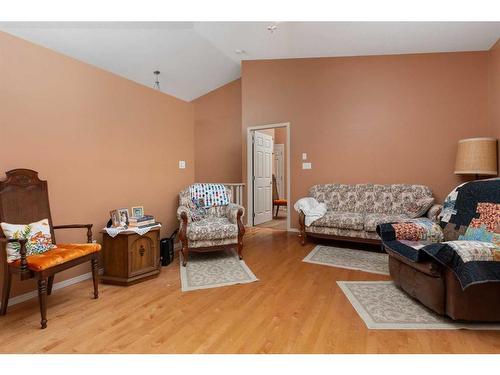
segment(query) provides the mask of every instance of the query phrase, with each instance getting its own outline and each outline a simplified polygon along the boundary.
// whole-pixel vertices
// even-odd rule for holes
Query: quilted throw
[[[419,223],[389,223],[380,225],[377,230],[384,243],[387,247],[414,262],[431,258],[454,272],[459,280],[463,289],[471,285],[479,283],[500,281],[500,178],[463,183],[453,190],[446,198],[440,218],[439,229],[441,233],[439,240],[429,225],[419,225]]]
[[[229,200],[227,194],[225,186],[221,184],[194,184],[190,186],[190,194],[192,202],[199,206],[206,208],[217,206],[223,206],[229,204]]]

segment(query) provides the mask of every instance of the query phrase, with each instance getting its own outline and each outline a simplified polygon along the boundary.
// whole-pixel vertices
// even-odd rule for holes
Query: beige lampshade
[[[489,175],[497,175],[497,140],[494,138],[471,138],[460,140],[458,143],[455,168],[455,174],[466,174]]]

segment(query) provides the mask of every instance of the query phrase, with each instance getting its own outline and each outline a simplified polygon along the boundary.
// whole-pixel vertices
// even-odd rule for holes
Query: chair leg
[[[5,267],[3,287],[2,290],[2,295],[1,306],[0,315],[5,315],[7,311],[8,304],[10,293],[12,279],[12,275],[9,271],[7,267]]]
[[[275,217],[278,218],[279,208],[281,206],[277,205],[276,208],[276,213]]]
[[[48,277],[47,290],[47,295],[51,295],[52,293],[53,283],[54,279],[54,275]]]
[[[186,267],[188,259],[188,248],[183,246],[181,250],[182,256],[182,266]]]
[[[307,237],[307,235],[304,228],[301,227],[300,231],[301,239],[301,245],[305,245]]]
[[[238,245],[238,255],[240,260],[244,259],[243,258],[242,253],[243,248],[243,244],[242,240],[239,240]]]
[[[38,280],[38,292],[40,308],[41,318],[41,329],[45,329],[47,326],[47,307],[46,303],[47,297],[47,279],[42,279]]]
[[[91,259],[92,277],[93,277],[94,295],[94,299],[98,299],[99,295],[98,286],[98,264],[99,262],[97,256],[96,256]]]

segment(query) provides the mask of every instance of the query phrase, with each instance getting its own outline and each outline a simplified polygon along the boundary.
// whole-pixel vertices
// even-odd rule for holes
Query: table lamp
[[[482,137],[480,138],[475,138],[463,139],[458,142],[458,147],[455,166],[455,174],[474,174],[477,180],[481,176],[493,176],[497,175],[497,139]]]

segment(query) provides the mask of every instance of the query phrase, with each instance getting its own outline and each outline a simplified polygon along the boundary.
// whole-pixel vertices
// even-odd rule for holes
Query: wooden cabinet
[[[122,285],[128,285],[142,281],[157,276],[161,270],[160,261],[160,251],[159,247],[160,235],[160,229],[156,228],[151,230],[142,236],[132,232],[124,232],[119,234],[113,238],[104,232],[103,235],[103,253],[104,275],[100,278],[104,283]]]

